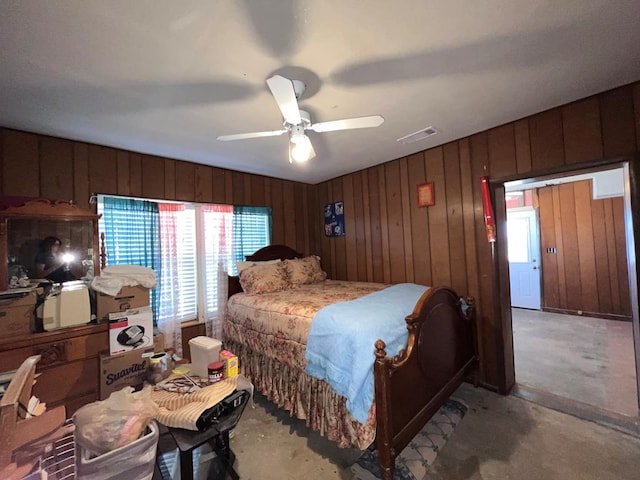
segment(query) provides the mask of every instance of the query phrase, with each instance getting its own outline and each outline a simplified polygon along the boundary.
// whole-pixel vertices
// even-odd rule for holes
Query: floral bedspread
[[[276,359],[290,366],[302,368],[306,367],[305,352],[307,339],[314,316],[323,307],[338,302],[352,300],[385,288],[386,284],[363,282],[352,282],[327,280],[320,283],[305,285],[277,292],[256,294],[241,293],[234,295],[228,300],[225,327],[225,337],[246,345],[268,357]]]
[[[306,362],[305,356],[306,342],[314,316],[322,308],[330,304],[355,299],[382,289],[389,285],[376,283],[327,280],[321,283],[301,286],[283,291],[252,295],[241,293],[232,296],[228,301],[224,331],[225,348],[229,348],[239,356],[242,373],[269,399],[295,416],[306,421],[307,426],[334,441],[341,447],[354,447],[364,450],[375,440],[375,406],[371,409],[367,422],[363,424],[355,420],[347,410],[345,397],[337,395],[327,383],[310,376],[305,372]]]

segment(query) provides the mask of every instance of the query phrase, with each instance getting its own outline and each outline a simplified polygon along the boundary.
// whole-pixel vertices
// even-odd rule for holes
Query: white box
[[[204,336],[198,336],[189,340],[189,344],[191,355],[191,371],[202,378],[208,378],[208,364],[215,362],[220,360],[219,356],[221,348],[222,342],[216,339]]]
[[[109,314],[109,324],[110,354],[112,355],[140,348],[143,349],[153,346],[153,314],[150,306],[138,308]]]

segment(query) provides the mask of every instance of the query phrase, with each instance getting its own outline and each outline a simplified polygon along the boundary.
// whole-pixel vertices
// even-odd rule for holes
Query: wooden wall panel
[[[365,192],[363,188],[363,176],[362,172],[356,172],[353,176],[353,184],[352,182],[354,205],[352,214],[354,218],[353,222],[355,230],[355,253],[357,268],[357,273],[355,278],[350,278],[348,280],[367,281],[367,263],[366,252],[367,236],[365,232],[365,226],[364,203],[369,200],[364,198]]]
[[[458,146],[460,163],[460,171],[462,191],[462,200],[464,231],[465,265],[466,278],[468,286],[466,294],[478,298],[479,296],[479,284],[476,239],[476,207],[474,201],[474,190],[473,185],[475,184],[471,169],[470,148],[468,139],[464,139],[458,142]]]
[[[626,255],[626,243],[624,227],[624,210],[622,197],[596,200],[592,199],[592,186],[590,181],[581,181],[557,186],[551,186],[538,189],[542,254],[543,286],[543,308],[554,311],[603,317],[624,319],[630,316],[630,302],[628,286]],[[557,247],[557,254],[546,254],[547,247]]]
[[[106,147],[90,144],[88,149],[89,175],[90,188],[92,193],[105,194],[117,194],[117,177],[116,154],[116,150]]]
[[[415,277],[413,265],[412,237],[413,235],[411,224],[411,202],[416,203],[416,188],[411,188],[410,184],[412,184],[408,176],[408,159],[404,158],[400,160],[400,176],[401,198],[402,215],[404,250],[403,256],[405,273],[404,281],[413,283]]]
[[[284,214],[283,195],[283,182],[280,180],[273,180],[271,186],[272,206],[272,244],[281,244],[285,243],[285,227],[284,223],[287,219]]]
[[[388,243],[386,249],[389,254],[389,281],[392,283],[398,283],[406,279],[404,248],[404,239],[400,177],[400,160],[386,164],[384,169],[386,189],[386,206]],[[409,228],[407,233],[410,234],[410,225]]]
[[[457,143],[452,143],[444,146],[443,151],[445,182],[446,187],[447,227],[450,256],[451,285],[457,292],[468,292],[467,284],[464,225],[463,220],[461,176],[460,171],[460,162]]]
[[[541,247],[542,287],[543,298],[541,303],[544,308],[553,305],[560,305],[559,293],[557,253],[549,253],[546,249],[557,248],[554,215],[554,207],[553,202],[552,189],[548,188],[538,189],[539,218]]]
[[[342,236],[338,237],[332,237],[331,247],[332,249],[332,256],[335,260],[332,266],[336,279],[345,280],[347,275],[346,256],[346,236]],[[333,200],[331,201],[338,201],[343,200],[343,178],[341,177],[331,181],[331,190],[330,190]]]
[[[285,181],[283,184],[283,196],[284,226],[284,243],[293,247],[296,245],[296,224],[300,219],[296,218],[295,211],[295,200],[293,183],[289,181]]]
[[[40,197],[40,182],[39,137],[33,134],[4,129],[2,139],[3,143],[2,182],[2,191],[3,195],[36,197]]]
[[[177,174],[176,169],[178,162],[174,160],[164,158],[164,192],[163,199],[173,200],[177,200],[178,198],[176,195],[176,176]]]
[[[532,167],[531,155],[531,151],[528,119],[525,119],[514,122],[514,136],[516,153],[517,173],[525,173],[530,171]]]
[[[212,170],[212,201],[215,203],[226,203],[225,186],[225,172],[223,169],[214,167]]]
[[[509,175],[516,171],[517,166],[516,157],[515,135],[514,124],[508,124],[495,128],[488,132],[488,149],[490,169],[492,175],[496,177],[500,177]]]
[[[640,82],[632,86],[633,92],[633,107],[635,115],[635,124],[636,146],[636,151],[640,151]]]
[[[374,167],[368,170],[369,210],[371,237],[372,280],[376,282],[384,282],[383,257],[381,223],[382,224],[380,206],[381,202],[380,198],[379,181],[380,167]]]
[[[143,154],[141,157],[142,167],[142,196],[146,198],[155,199],[162,199],[164,195],[165,184],[164,180],[165,172],[165,162],[163,158],[155,156]],[[179,173],[176,173],[176,178],[179,178]]]
[[[213,203],[213,192],[212,173],[212,169],[210,166],[200,165],[195,165],[195,201],[201,203]]]
[[[40,195],[45,198],[65,200],[73,198],[74,194],[73,182],[74,178],[69,173],[73,168],[73,142],[67,140],[51,137],[44,137],[40,139],[40,169],[42,174],[46,176],[45,181],[41,182]]]
[[[367,281],[374,281],[373,266],[373,259],[372,248],[373,236],[371,220],[370,198],[369,185],[369,171],[365,170],[362,174],[362,187],[364,203],[363,205],[365,230],[365,235],[367,239],[365,243],[366,268],[367,276],[366,274]]]
[[[599,104],[597,98],[593,97],[561,107],[564,139],[564,147],[566,162],[569,164],[599,159],[603,157]]]
[[[564,164],[564,149],[563,140],[562,117],[560,109],[552,109],[533,116],[529,118],[529,129],[531,150],[532,170],[544,170]]]
[[[617,257],[617,277],[619,289],[619,297],[617,305],[620,310],[615,312],[625,316],[630,317],[631,313],[630,292],[629,291],[627,258],[625,254],[626,250],[625,222],[624,215],[624,201],[622,197],[612,198],[612,205]],[[638,232],[635,232],[637,237]]]
[[[117,191],[118,195],[126,196],[130,195],[130,177],[129,156],[129,152],[121,150],[116,151],[116,159]]]
[[[305,243],[305,239],[308,244],[308,237],[305,233],[310,227],[308,220],[308,216],[305,209],[307,204],[306,198],[306,190],[304,185],[296,183],[293,184],[294,192],[294,198],[293,202],[295,223],[295,234],[294,243],[291,244],[297,251],[305,254],[309,253],[308,245]],[[253,190],[252,195],[255,193]]]
[[[581,310],[589,312],[595,312],[599,311],[599,307],[597,291],[597,272],[595,260],[596,253],[594,245],[590,186],[590,182],[582,181],[573,184],[574,192],[575,205],[580,207],[576,209],[576,225],[577,229],[579,269],[581,282],[581,290],[579,299],[581,306]]]
[[[610,204],[612,199],[603,199],[602,201],[596,202],[591,202],[591,213],[593,230],[587,233],[593,236],[595,259],[597,298],[598,305],[600,310],[606,312],[613,312],[611,272],[608,267],[609,265],[609,250],[607,244],[607,219],[605,216],[605,204]],[[593,186],[590,183],[591,195]],[[616,275],[617,273],[617,264],[616,266]]]
[[[129,158],[130,184],[130,196],[143,197],[142,178],[142,155],[137,153],[130,153]],[[96,191],[92,186],[92,192],[96,192]]]
[[[90,191],[89,176],[88,145],[80,142],[75,142],[73,148],[74,161],[73,162],[74,193],[73,197],[80,208],[90,209],[92,208],[89,202],[89,197],[93,192]]]
[[[610,157],[634,153],[637,149],[636,145],[635,130],[635,118],[633,100],[633,90],[631,86],[626,86],[605,93],[599,96],[602,121],[602,132],[604,151],[605,157]]]
[[[429,232],[428,213],[429,207],[418,207],[417,200],[417,186],[423,184],[428,180],[426,178],[424,152],[421,152],[408,157],[407,170],[410,181],[410,188],[413,189],[413,196],[411,199],[411,228],[412,254],[414,277],[414,282],[423,285],[431,285],[431,255],[429,245]]]
[[[195,201],[195,164],[190,162],[176,161],[175,164],[175,194],[176,200],[191,202]]]
[[[232,183],[233,199],[233,203],[239,205],[248,205],[247,196],[250,195],[250,192],[246,192],[244,181],[244,175],[240,172],[231,172]]]
[[[427,180],[434,183],[434,190],[435,204],[429,207],[429,242],[431,257],[431,285],[437,286],[446,285],[451,285],[450,255],[449,234],[447,222],[447,200],[445,184],[443,157],[443,148],[434,148],[425,153],[425,168]]]
[[[344,203],[345,237],[346,269],[346,274],[345,279],[350,280],[356,280],[358,276],[357,243],[357,236],[355,218],[355,207],[354,176],[346,176],[343,182],[343,192],[342,199]]]

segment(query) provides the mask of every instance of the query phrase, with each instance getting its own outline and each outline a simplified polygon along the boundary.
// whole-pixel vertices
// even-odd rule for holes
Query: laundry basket
[[[93,458],[90,452],[76,441],[76,478],[84,480],[121,480],[128,479],[151,480],[153,476],[159,432],[158,424],[153,420],[147,429],[147,433],[139,439],[129,444],[111,451],[105,454]]]

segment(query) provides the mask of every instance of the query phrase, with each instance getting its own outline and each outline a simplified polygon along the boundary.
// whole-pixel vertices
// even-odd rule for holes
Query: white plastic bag
[[[105,400],[91,403],[82,407],[76,411],[73,417],[76,428],[75,433],[76,442],[97,455],[103,454],[128,444],[138,439],[144,432],[149,423],[158,414],[158,408],[151,398],[152,386],[145,386],[140,392],[134,392],[132,387],[126,387],[121,390],[114,392]]]

